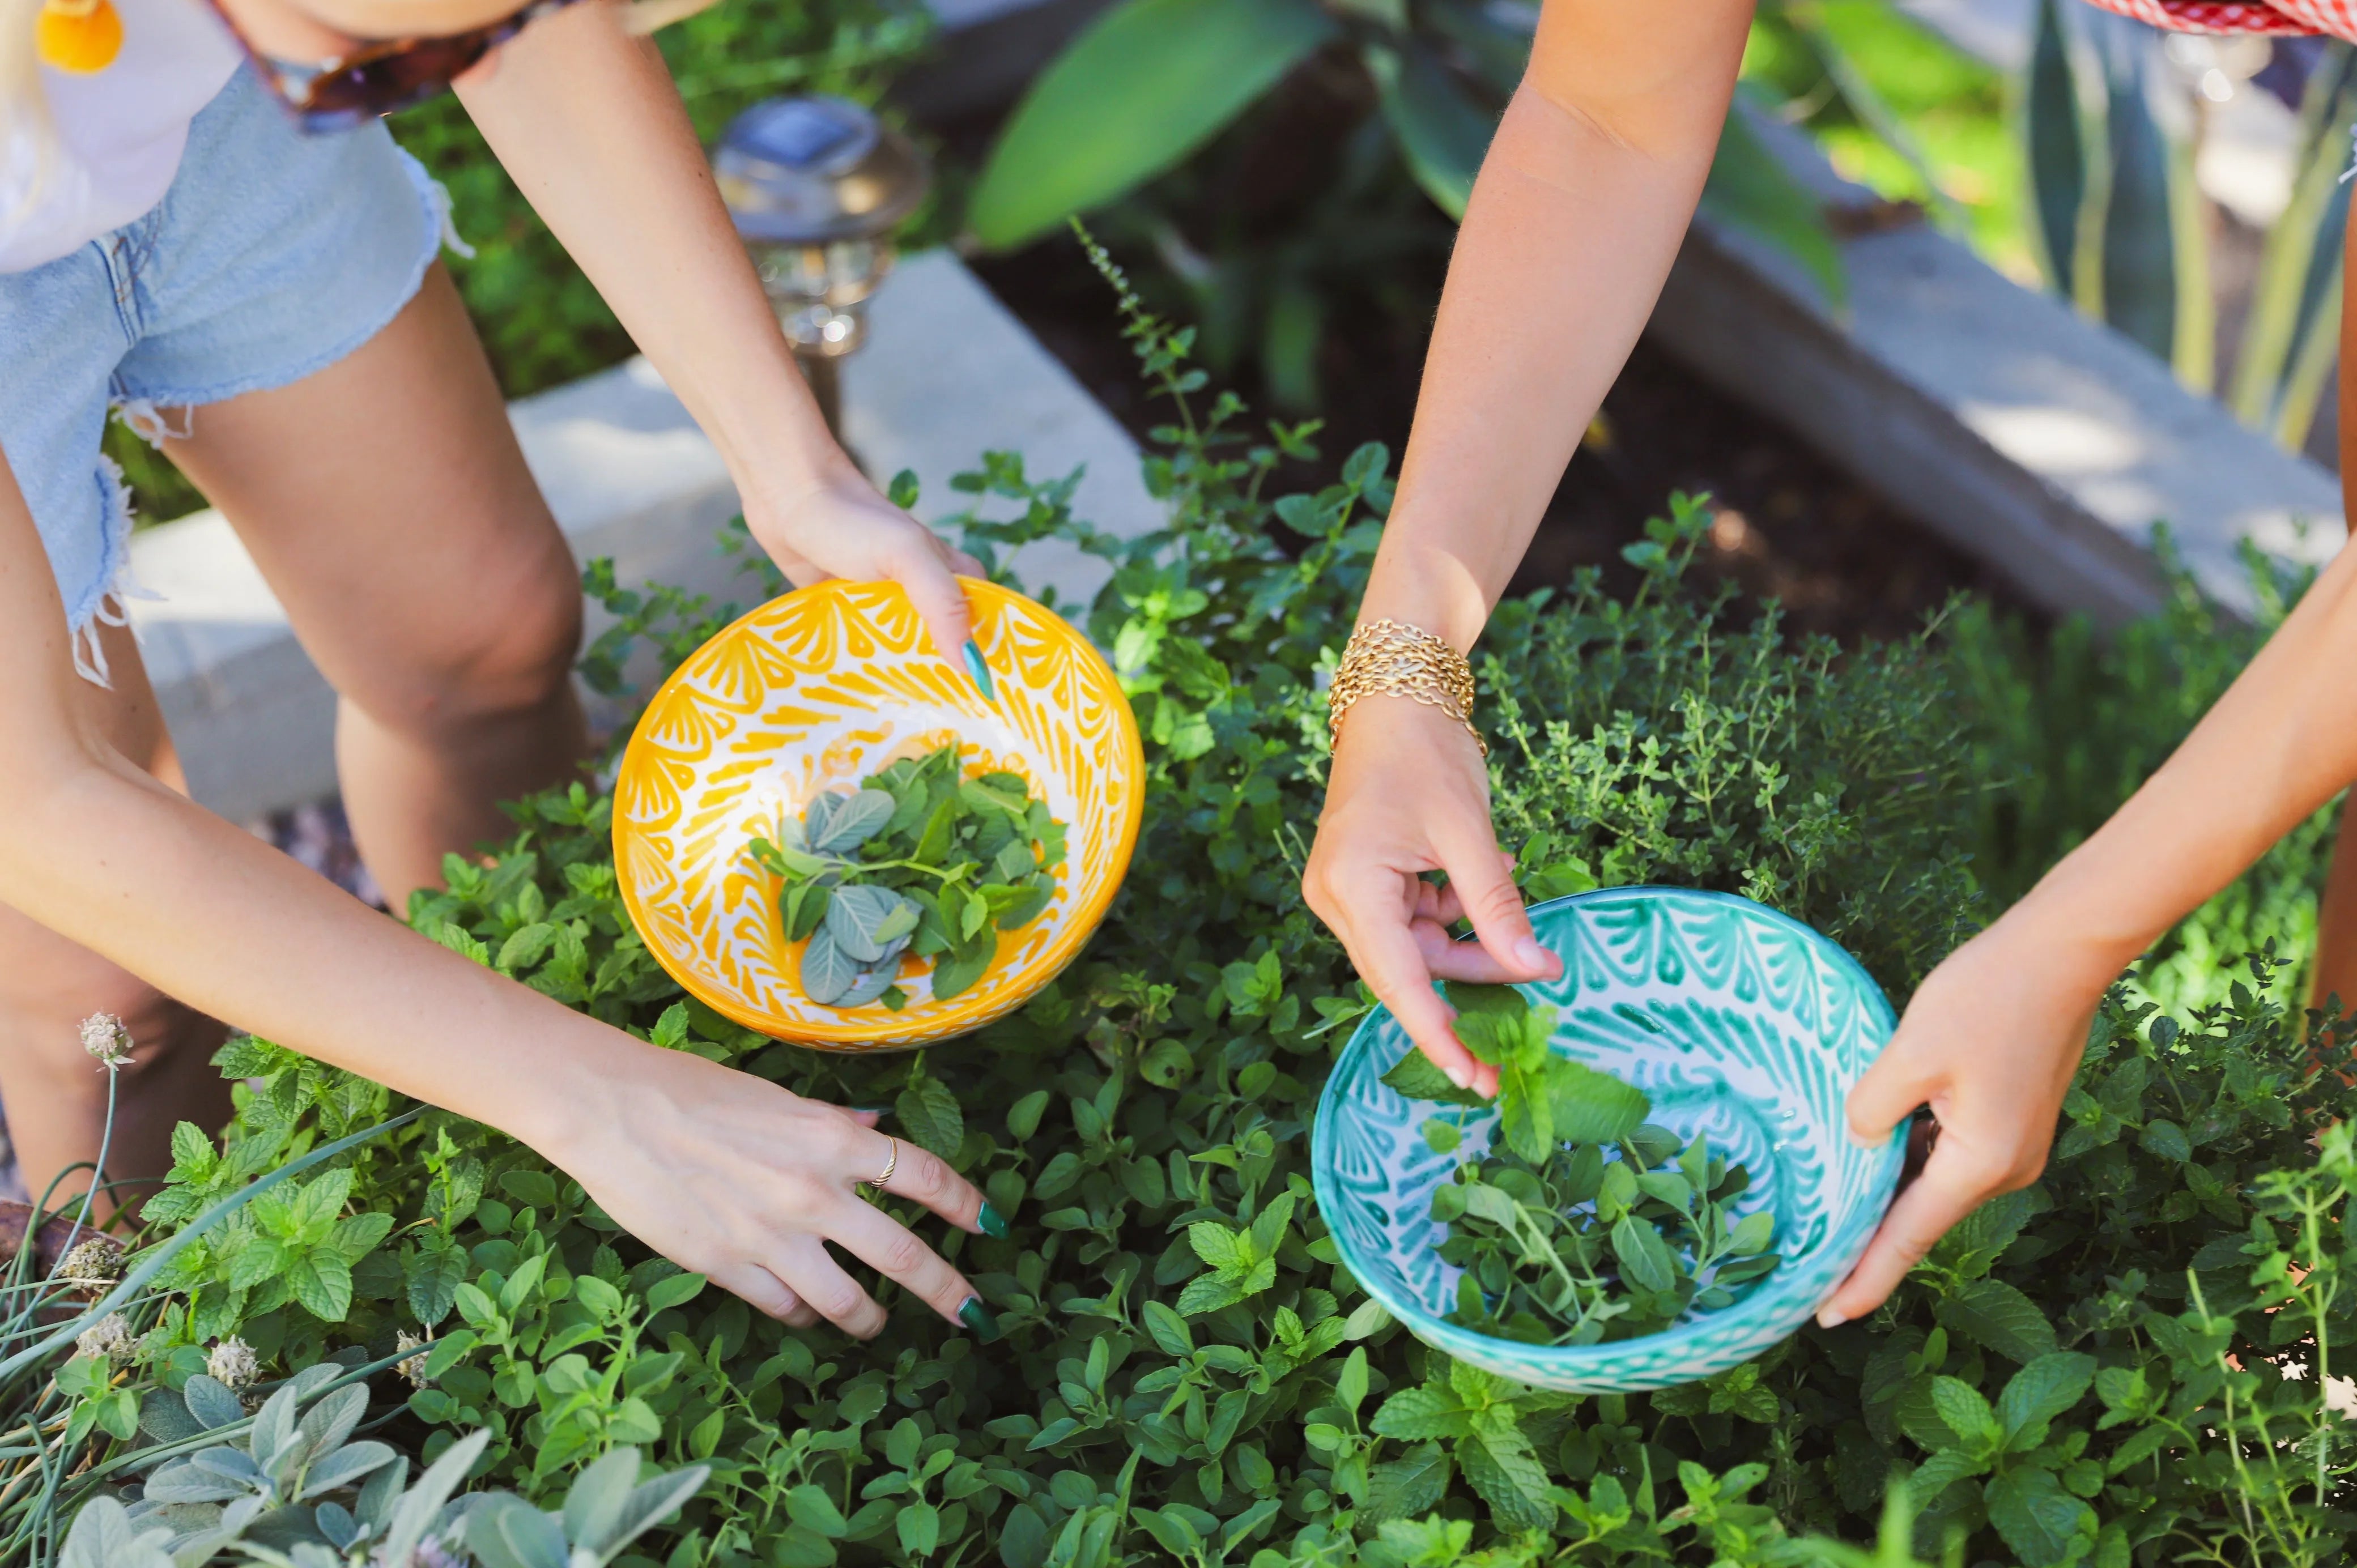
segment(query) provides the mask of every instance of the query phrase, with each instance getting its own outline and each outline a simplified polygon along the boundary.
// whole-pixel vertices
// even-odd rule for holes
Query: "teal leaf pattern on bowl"
[[[1439,1108],[1402,1097],[1380,1079],[1412,1046],[1388,1010],[1377,1008],[1356,1031],[1322,1090],[1312,1133],[1312,1178],[1320,1212],[1351,1273],[1422,1342],[1496,1374],[1550,1390],[1632,1392],[1708,1378],[1754,1358],[1801,1327],[1858,1260],[1893,1196],[1904,1155],[1905,1125],[1874,1148],[1857,1148],[1847,1136],[1845,1097],[1888,1041],[1896,1021],[1882,991],[1847,952],[1805,925],[1748,899],[1686,888],[1631,887],[1589,892],[1536,906],[1529,912],[1540,940],[1565,961],[1562,979],[1521,988],[1534,1002],[1559,1009],[1555,1050],[1635,1082],[1653,1099],[1652,1121],[1690,1138],[1699,1133],[1752,1173],[1739,1212],[1772,1211],[1781,1265],[1727,1308],[1695,1315],[1660,1334],[1591,1347],[1542,1347],[1493,1338],[1447,1323],[1456,1277],[1436,1252],[1444,1230],[1429,1219],[1430,1195],[1461,1159],[1478,1156],[1495,1130],[1492,1111],[1448,1112],[1465,1130],[1465,1147],[1447,1155],[1431,1151],[1419,1130]]]

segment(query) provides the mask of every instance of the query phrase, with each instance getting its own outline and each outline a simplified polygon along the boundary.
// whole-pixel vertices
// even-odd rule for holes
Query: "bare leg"
[[[2311,1006],[2337,994],[2347,1011],[2357,1012],[2357,842],[2353,842],[2348,808],[2344,803],[2326,886],[2321,897],[2317,944],[2310,987]],[[2351,527],[2357,528],[2357,225],[2352,225],[2344,240],[2344,285],[2338,376],[2338,437],[2345,514]]]
[[[338,750],[345,802],[361,851],[397,910],[414,888],[440,884],[442,857],[507,832],[496,803],[561,780],[587,751],[587,728],[569,678],[581,631],[581,600],[574,561],[523,461],[487,361],[447,275],[436,265],[418,295],[382,333],[351,356],[296,384],[196,410],[189,438],[169,442],[168,454],[230,518],[288,611],[297,636],[340,696]]]
[[[107,1012],[122,1018],[135,1040],[135,1060],[122,1070],[107,1174],[112,1179],[159,1177],[170,1165],[169,1141],[174,1123],[185,1120],[212,1133],[229,1120],[230,1089],[209,1060],[226,1032],[221,1025],[176,1003],[118,967],[55,934],[5,906],[0,906],[0,1097],[25,1180],[37,1200],[56,1175],[73,1164],[94,1160],[99,1151],[107,1101],[107,1076],[81,1048],[77,1026],[93,1013]],[[102,631],[113,686],[85,688],[91,720],[122,755],[178,790],[185,782],[134,639],[124,628],[104,628]],[[90,1185],[85,1171],[61,1181],[55,1203]]]

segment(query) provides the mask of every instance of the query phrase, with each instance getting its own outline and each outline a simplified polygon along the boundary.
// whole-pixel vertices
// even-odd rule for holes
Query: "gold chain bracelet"
[[[1358,626],[1346,646],[1328,693],[1329,742],[1338,742],[1343,715],[1360,699],[1368,695],[1401,696],[1440,710],[1464,725],[1486,757],[1489,747],[1472,720],[1476,689],[1469,660],[1449,643],[1418,628],[1385,618]]]

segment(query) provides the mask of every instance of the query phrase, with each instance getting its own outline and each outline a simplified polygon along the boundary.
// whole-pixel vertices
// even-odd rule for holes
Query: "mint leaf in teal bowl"
[[[1493,1103],[1472,1104],[1438,1075],[1400,1066],[1415,1048],[1386,1009],[1370,1014],[1346,1047],[1321,1095],[1312,1135],[1312,1180],[1321,1215],[1351,1276],[1421,1341],[1472,1366],[1537,1387],[1587,1392],[1635,1392],[1709,1378],[1757,1357],[1804,1325],[1861,1256],[1897,1187],[1905,1131],[1867,1150],[1849,1141],[1844,1101],[1896,1027],[1881,990],[1846,951],[1796,920],[1739,897],[1684,889],[1635,886],[1585,893],[1533,908],[1538,939],[1565,961],[1559,981],[1516,988],[1532,1006],[1463,1014],[1458,1026],[1483,1034],[1478,1053],[1533,1078],[1510,1129]],[[1723,1265],[1737,1288],[1694,1294],[1693,1304],[1656,1331],[1587,1344],[1535,1344],[1475,1329],[1482,1293],[1442,1255],[1451,1227],[1434,1216],[1434,1196],[1495,1144],[1538,1166],[1562,1143],[1595,1148],[1631,1137],[1693,1149],[1749,1178],[1721,1188],[1728,1253],[1772,1237],[1773,1266]],[[1662,1255],[1675,1229],[1637,1230],[1614,1219],[1609,1268],[1657,1295],[1695,1260]],[[1543,1071],[1540,1049],[1598,1076]],[[1582,1193],[1585,1175],[1559,1171]]]

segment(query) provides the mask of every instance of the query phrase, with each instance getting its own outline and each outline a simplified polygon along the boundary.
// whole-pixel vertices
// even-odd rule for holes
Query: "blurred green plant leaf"
[[[983,172],[969,209],[970,227],[986,247],[1009,250],[1039,237],[1071,216],[1117,197],[1174,165],[1221,130],[1336,32],[1334,21],[1310,0],[1126,0],[1099,18],[1041,73],[1016,109]]]
[[[1368,45],[1361,55],[1378,89],[1382,112],[1418,186],[1453,219],[1461,220],[1498,118],[1473,100],[1451,77],[1437,59],[1414,39],[1404,38],[1395,46]]]

